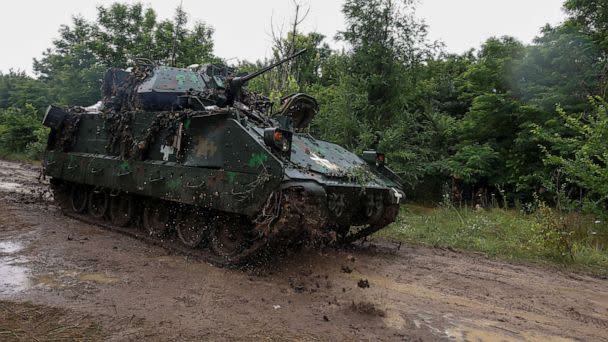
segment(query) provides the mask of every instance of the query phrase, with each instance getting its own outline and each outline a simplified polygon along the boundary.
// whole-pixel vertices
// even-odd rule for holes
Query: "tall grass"
[[[551,208],[544,206],[537,208],[531,214],[516,210],[459,208],[448,206],[429,208],[412,205],[407,205],[402,210],[396,222],[376,235],[390,239],[439,247],[444,247],[481,252],[491,257],[512,260],[548,263],[591,272],[600,275],[608,275],[608,224],[591,216],[573,213],[562,214]]]

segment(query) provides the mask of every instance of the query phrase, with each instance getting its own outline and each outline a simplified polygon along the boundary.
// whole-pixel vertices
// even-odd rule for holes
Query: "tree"
[[[597,203],[605,204],[608,199],[608,143],[608,122],[607,103],[601,97],[589,97],[589,104],[594,110],[588,113],[568,113],[559,106],[557,110],[565,128],[561,134],[546,131],[541,126],[536,126],[534,132],[543,142],[543,149],[546,153],[546,163],[557,168],[563,172],[565,176],[564,183],[569,182],[586,191],[590,199]]]
[[[330,71],[326,79],[336,83],[328,85],[332,91],[320,93],[333,99],[329,105],[324,106],[314,129],[323,133],[322,137],[345,144],[349,148],[359,151],[378,145],[379,149],[386,153],[392,165],[408,182],[413,183],[424,174],[425,165],[433,158],[430,144],[435,140],[436,132],[432,117],[416,109],[416,99],[409,96],[417,86],[419,73],[424,61],[434,55],[436,44],[426,42],[426,25],[414,19],[414,1],[373,0],[369,1],[350,0],[345,2],[343,10],[346,20],[346,29],[338,33],[337,38],[348,43],[349,49],[345,54],[327,58],[321,65],[321,72],[331,66],[341,66],[338,73]]]
[[[107,7],[99,6],[97,20],[90,22],[81,17],[73,17],[71,25],[62,25],[59,31],[60,37],[53,42],[53,49],[47,49],[40,60],[34,60],[34,72],[51,87],[53,93],[57,94],[59,103],[68,104],[89,105],[100,98],[100,80],[104,71],[109,67],[126,68],[136,58],[143,57],[160,64],[171,64],[182,67],[190,64],[217,61],[213,54],[213,29],[204,23],[196,23],[191,29],[187,27],[188,18],[181,8],[177,8],[174,20],[157,21],[157,16],[153,9],[144,7],[139,2],[131,5],[115,3]]]
[[[45,141],[46,134],[48,134],[48,129],[42,126],[37,110],[31,104],[27,104],[21,109],[12,107],[7,109],[0,109],[0,156],[15,154],[24,154],[30,144],[39,142],[40,140]]]
[[[12,107],[17,108],[25,108],[26,104],[31,104],[36,109],[41,112],[47,107],[52,98],[53,98],[47,85],[43,82],[28,76],[23,72],[9,70],[9,73],[5,74],[0,73],[0,109],[4,109]]]
[[[49,87],[52,93],[56,94],[58,102],[62,104],[72,104],[89,105],[99,99],[99,80],[105,68],[98,60],[99,56],[94,52],[95,41],[91,38],[97,33],[97,27],[80,17],[73,17],[72,26],[62,25],[59,32],[61,37],[53,42],[54,50],[48,49],[40,60],[34,59],[34,70],[38,75]]]
[[[537,106],[544,111],[555,112],[555,106],[558,102],[566,111],[577,112],[589,109],[586,99],[588,95],[595,95],[606,96],[606,82],[602,73],[606,63],[598,46],[589,35],[581,31],[579,27],[571,23],[566,23],[557,27],[545,26],[541,32],[541,36],[536,38],[533,45],[528,47],[524,56],[514,70],[514,93],[525,102]]]
[[[584,31],[592,36],[600,48],[606,53],[608,53],[608,6],[604,0],[566,0],[564,4],[564,8],[569,16],[568,20],[573,23],[582,28]]]

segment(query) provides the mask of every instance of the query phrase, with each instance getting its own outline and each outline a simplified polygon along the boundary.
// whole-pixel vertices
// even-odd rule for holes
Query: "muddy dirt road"
[[[576,340],[593,341],[608,340],[608,280],[489,260],[481,256],[403,245],[398,251],[394,244],[381,241],[340,250],[303,250],[257,270],[235,270],[218,268],[203,262],[172,254],[164,249],[63,216],[37,179],[39,170],[30,166],[0,161],[0,341],[15,341],[72,339],[125,341],[132,340],[216,341],[261,340],[333,341],[338,340],[404,340],[408,341],[447,340],[491,341],[499,340],[558,341]]]

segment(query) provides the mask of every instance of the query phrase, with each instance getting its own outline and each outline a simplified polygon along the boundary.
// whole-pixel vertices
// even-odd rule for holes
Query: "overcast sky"
[[[545,23],[556,24],[565,19],[561,7],[563,0],[419,0],[417,13],[420,18],[424,18],[429,27],[430,38],[442,40],[449,52],[461,53],[471,48],[477,48],[487,38],[493,36],[512,35],[526,43],[530,42]],[[254,60],[270,55],[271,18],[278,28],[283,22],[286,26],[293,13],[292,0],[183,0],[183,5],[192,22],[202,20],[215,27],[215,54],[221,57]],[[115,1],[101,0],[60,0],[50,1],[14,0],[1,2],[0,21],[0,71],[6,72],[9,68],[20,69],[31,73],[32,58],[41,56],[41,52],[51,46],[52,40],[56,37],[59,26],[70,22],[72,14],[80,14],[89,19],[95,19],[97,4],[107,5]],[[310,6],[310,12],[302,27],[305,32],[315,30],[327,36],[332,44],[335,33],[344,27],[344,20],[341,11],[343,0],[300,0]],[[143,3],[154,8],[161,19],[171,17],[180,0],[142,0]]]

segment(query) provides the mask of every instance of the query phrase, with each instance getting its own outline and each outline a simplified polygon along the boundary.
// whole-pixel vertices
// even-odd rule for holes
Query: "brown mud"
[[[29,165],[0,161],[0,341],[100,340],[125,341],[277,340],[318,341],[354,340],[459,341],[608,341],[608,280],[525,265],[489,260],[480,256],[408,245],[398,246],[378,240],[338,250],[302,250],[254,269],[222,269],[141,241],[63,216],[53,202],[44,183],[38,180],[39,170]]]

